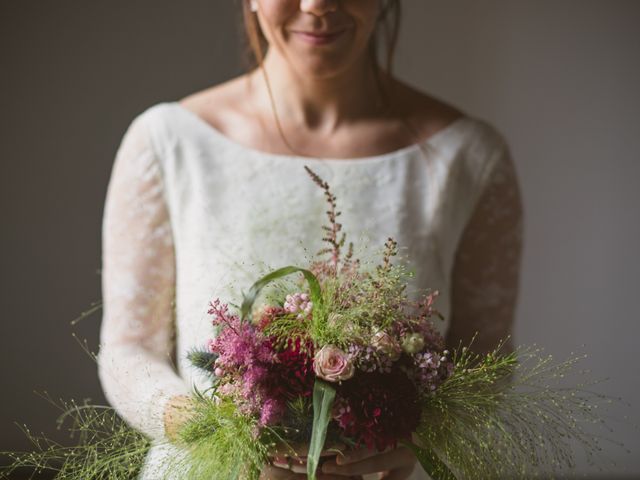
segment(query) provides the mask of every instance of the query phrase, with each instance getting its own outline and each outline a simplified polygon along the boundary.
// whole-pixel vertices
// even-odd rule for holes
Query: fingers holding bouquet
[[[336,445],[323,451],[317,478],[321,480],[342,480],[347,479],[360,480],[364,477],[369,479],[373,478],[389,480],[403,480],[408,479],[415,467],[417,461],[415,455],[406,447],[389,448],[382,452],[365,448],[347,450],[341,445]],[[272,463],[264,469],[261,480],[265,480],[269,478],[278,479],[289,479],[306,478],[307,468],[306,459],[307,445],[302,445],[295,447],[283,448],[274,453]]]
[[[281,446],[276,449],[271,457],[271,463],[264,467],[260,480],[274,479],[288,479],[307,478],[307,456],[309,449],[308,444],[300,444],[296,445],[291,445]],[[329,461],[335,462],[334,457],[340,454],[346,447],[342,444],[334,444],[326,447],[321,453],[320,465]],[[317,476],[318,480],[344,480],[346,476],[334,474],[325,474],[319,471]],[[360,480],[361,476],[354,476],[349,478]]]
[[[307,479],[307,470],[306,461],[302,460],[295,460],[289,457],[288,459],[275,459],[271,464],[265,465],[260,476],[260,480],[290,480]],[[330,474],[318,473],[316,477],[319,480],[345,480],[346,478],[354,480],[361,480],[362,476],[346,476],[335,474]]]
[[[323,474],[327,474],[360,478],[364,475],[381,474],[380,478],[387,480],[405,480],[411,475],[417,460],[414,454],[407,447],[400,447],[389,449],[382,452],[365,448],[357,449],[349,451],[323,463],[320,470]]]
[[[306,466],[302,467],[296,467],[295,471],[288,468],[286,466],[281,467],[274,465],[265,465],[264,469],[263,469],[259,478],[261,480],[299,480],[308,479],[306,472]],[[315,477],[319,480],[345,480],[345,478],[350,478],[354,480],[361,480],[362,477],[347,477],[336,475],[319,474]],[[304,473],[299,473],[303,470],[304,468]]]

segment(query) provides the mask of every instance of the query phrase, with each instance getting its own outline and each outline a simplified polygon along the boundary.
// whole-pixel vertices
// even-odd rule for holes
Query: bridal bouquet
[[[552,383],[574,367],[577,357],[558,364],[529,348],[505,353],[500,345],[488,355],[473,354],[470,346],[446,347],[434,324],[441,316],[434,307],[438,291],[427,291],[412,301],[407,293],[408,270],[393,261],[397,254],[396,242],[389,238],[375,267],[365,269],[341,232],[335,195],[318,175],[306,167],[313,181],[324,191],[328,204],[328,224],[324,226],[326,247],[310,265],[283,267],[254,282],[240,306],[232,307],[220,299],[211,300],[209,312],[216,334],[188,354],[192,363],[210,377],[210,389],[194,392],[190,417],[178,433],[176,455],[169,462],[169,478],[208,479],[258,478],[263,465],[278,455],[305,457],[308,477],[314,480],[323,452],[341,453],[338,449],[364,447],[381,451],[401,445],[411,449],[426,472],[435,480],[463,478],[507,478],[546,474],[573,466],[572,443],[579,442],[589,455],[598,450],[597,441],[583,427],[598,420],[592,412],[601,398],[580,388],[553,387]],[[81,432],[81,442],[71,449],[35,438],[36,452],[12,455],[15,464],[46,468],[57,461],[61,472],[57,478],[130,478],[143,461],[149,441],[117,419],[113,411],[73,405],[67,411],[75,420],[72,429]],[[298,280],[284,287],[277,283],[292,274]],[[277,287],[266,295],[267,286]]]
[[[254,473],[258,471],[270,446],[279,445],[295,455],[294,445],[309,442],[308,475],[313,479],[321,452],[328,436],[331,444],[339,442],[381,450],[396,446],[399,441],[411,442],[412,435],[419,427],[424,407],[454,372],[454,365],[440,335],[435,331],[431,319],[434,294],[428,294],[421,302],[411,303],[402,295],[403,285],[389,261],[395,244],[389,240],[382,264],[375,273],[363,273],[347,262],[337,271],[338,262],[317,264],[306,270],[290,267],[273,272],[253,287],[239,314],[234,314],[218,299],[211,303],[210,313],[218,330],[217,337],[208,341],[206,349],[192,352],[190,356],[193,363],[212,376],[211,398],[205,395],[203,408],[181,435],[188,445],[202,433],[218,437],[223,414],[212,416],[212,412],[231,410],[250,424],[249,435],[245,440],[234,434],[238,443],[232,451],[249,446],[255,450],[247,459],[255,458]],[[264,283],[294,272],[302,272],[308,281],[309,290],[288,294],[278,302],[261,306],[253,315],[249,315],[252,299]],[[433,471],[435,458],[431,458],[426,467]],[[230,465],[229,472],[241,466]]]
[[[397,252],[395,240],[387,240],[380,264],[367,272],[353,256],[353,245],[342,255],[345,238],[337,221],[336,199],[325,182],[308,169],[313,180],[324,189],[329,205],[329,224],[324,227],[327,259],[314,262],[307,268],[285,267],[268,274],[252,286],[238,311],[234,313],[219,299],[212,300],[209,312],[218,334],[206,343],[206,347],[189,353],[191,362],[212,377],[212,388],[200,395],[200,404],[194,416],[180,434],[185,447],[218,445],[221,450],[210,470],[227,479],[240,469],[250,477],[256,477],[271,452],[277,450],[297,456],[296,445],[308,444],[307,471],[309,478],[314,478],[324,444],[345,444],[382,451],[403,442],[418,450],[411,437],[421,424],[423,411],[438,390],[454,373],[454,361],[433,324],[435,292],[426,292],[419,301],[410,301],[405,293],[406,285],[401,267],[394,266],[391,261]],[[302,280],[298,290],[285,293],[255,307],[261,290],[270,283],[290,274],[301,274]],[[423,465],[434,474],[447,469],[430,449],[421,449]],[[232,431],[237,426],[234,419],[240,420],[244,431]],[[232,445],[223,439],[233,439]]]

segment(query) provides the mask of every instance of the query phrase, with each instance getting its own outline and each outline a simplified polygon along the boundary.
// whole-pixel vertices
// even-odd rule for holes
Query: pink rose
[[[337,382],[349,379],[355,374],[355,368],[350,358],[347,354],[337,347],[332,345],[326,345],[315,354],[314,363],[314,370],[317,376],[330,382]]]
[[[389,357],[390,361],[395,361],[399,359],[402,351],[400,346],[398,342],[387,333],[383,331],[379,331],[373,336],[372,341],[372,345],[375,349],[380,351]]]

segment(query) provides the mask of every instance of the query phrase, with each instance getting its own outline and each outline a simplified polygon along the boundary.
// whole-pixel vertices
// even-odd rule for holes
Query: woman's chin
[[[337,77],[342,73],[349,69],[349,62],[343,61],[336,61],[332,59],[318,58],[309,58],[307,57],[298,62],[296,69],[301,76],[306,79],[327,80]]]

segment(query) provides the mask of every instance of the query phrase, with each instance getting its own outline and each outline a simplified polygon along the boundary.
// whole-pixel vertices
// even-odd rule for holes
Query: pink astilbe
[[[262,363],[271,363],[274,356],[269,344],[260,332],[255,329],[251,324],[244,322],[242,324],[237,317],[229,323],[228,327],[221,330],[215,339],[209,342],[209,348],[210,352],[219,355],[215,363],[216,368],[220,368],[226,373],[240,370],[240,371]]]
[[[276,424],[282,417],[286,411],[286,404],[282,401],[278,399],[272,398],[267,398],[262,406],[262,410],[260,415],[259,424],[260,426]]]
[[[261,399],[260,391],[268,373],[270,364],[275,360],[275,355],[267,338],[249,322],[242,322],[238,315],[229,314],[227,305],[216,300],[211,303],[209,313],[214,317],[212,321],[214,325],[221,327],[217,336],[208,342],[208,350],[218,356],[214,364],[214,371],[220,379],[218,390],[221,394],[237,397],[241,402],[240,408],[247,413],[256,413],[260,411]]]
[[[216,299],[208,305],[210,306],[208,313],[214,317],[212,321],[213,325],[216,326],[226,324],[228,325],[231,321],[236,319],[238,315],[233,315],[228,312],[228,305],[221,302],[220,299]]]
[[[229,313],[228,306],[217,300],[210,304],[209,313],[214,317],[212,321],[214,325],[220,327],[216,338],[209,340],[207,345],[209,352],[217,355],[213,370],[218,378],[217,390],[220,394],[233,397],[237,403],[240,413],[258,416],[258,425],[263,426],[277,423],[286,411],[286,402],[299,397],[309,397],[312,393],[314,381],[313,364],[313,345],[309,343],[303,346],[299,338],[294,341],[290,340],[282,347],[278,347],[274,339],[265,335],[262,329],[279,316],[288,313],[283,307],[266,307],[261,311],[256,325],[243,321],[236,315]],[[309,299],[299,298],[304,301]]]

